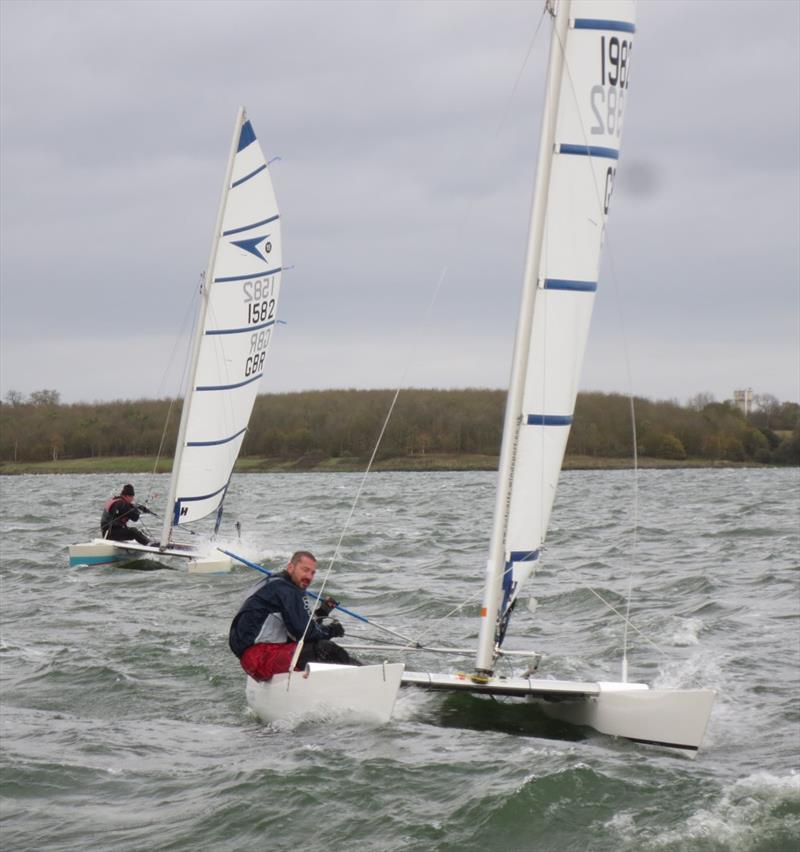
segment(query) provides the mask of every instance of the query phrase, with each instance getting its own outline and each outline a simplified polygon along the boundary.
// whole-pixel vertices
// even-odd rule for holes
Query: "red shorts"
[[[240,659],[240,663],[245,672],[256,680],[263,681],[270,680],[274,674],[288,672],[291,664],[292,657],[297,647],[296,643],[268,644],[264,643],[258,643],[247,648]]]

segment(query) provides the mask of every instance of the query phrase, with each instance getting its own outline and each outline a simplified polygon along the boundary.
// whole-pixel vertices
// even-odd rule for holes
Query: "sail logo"
[[[232,245],[236,246],[253,255],[262,261],[267,262],[267,255],[271,253],[272,249],[272,244],[270,240],[270,234],[248,239],[230,241]]]

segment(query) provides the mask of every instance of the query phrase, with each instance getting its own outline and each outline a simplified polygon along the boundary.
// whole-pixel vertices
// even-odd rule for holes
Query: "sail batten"
[[[597,289],[597,281],[587,281],[556,279],[545,279],[543,285],[543,289],[573,292],[581,292],[594,293]]]
[[[245,427],[235,434],[225,438],[213,440],[201,441],[187,441],[187,447],[191,447],[214,446],[227,443],[234,440],[238,437],[246,432],[247,428]]]
[[[267,219],[261,221],[231,229],[223,232],[222,236],[229,236],[247,231],[270,223],[279,220],[281,215],[276,214],[275,215]]]
[[[540,551],[537,547],[537,549],[525,551],[514,551],[510,553],[508,563],[515,562],[535,561],[539,559]]]
[[[196,392],[211,392],[237,389],[251,384],[258,381],[262,378],[263,373],[259,373],[259,374],[237,383],[217,385],[199,386],[194,387]]]
[[[205,331],[205,335],[219,335],[238,334],[255,331],[275,325],[276,320],[270,320],[262,324],[253,326],[227,329],[212,329]]]
[[[614,31],[629,33],[635,33],[635,24],[627,21],[584,18],[576,18],[573,23],[573,29],[599,30]]]
[[[266,164],[263,164],[248,174],[237,180],[232,183],[231,188],[235,188],[255,177],[267,168]]]
[[[528,414],[525,419],[526,425],[537,426],[569,426],[573,421],[572,415],[556,415],[534,414]]]
[[[234,276],[213,278],[215,284],[244,281],[260,277],[264,277],[278,274],[283,270],[280,268],[274,268],[261,271],[251,272]]]
[[[617,160],[619,157],[619,150],[615,148],[600,146],[595,146],[584,144],[562,143],[558,146],[557,153],[567,155],[586,156],[611,159]]]

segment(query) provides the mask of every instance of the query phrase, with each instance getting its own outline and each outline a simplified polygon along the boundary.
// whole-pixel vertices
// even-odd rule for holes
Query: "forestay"
[[[628,84],[634,29],[634,1],[628,0],[559,0],[551,49],[546,108],[542,126],[537,181],[532,213],[523,292],[501,453],[499,484],[477,668],[490,670],[493,647],[502,640],[511,606],[540,558],[574,411],[580,372],[597,284],[601,249],[618,160]]]
[[[274,329],[281,276],[281,244],[279,215],[267,163],[249,120],[242,108],[238,114],[206,276],[202,290],[202,305],[176,450],[162,542],[168,542],[171,526],[197,520],[217,510],[223,501],[229,480],[246,432]]]

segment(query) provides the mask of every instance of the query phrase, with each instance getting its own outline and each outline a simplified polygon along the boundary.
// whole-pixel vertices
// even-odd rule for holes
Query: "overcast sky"
[[[278,327],[261,392],[340,387],[506,387],[509,370],[535,167],[549,29],[535,34],[543,9],[539,0],[359,2],[0,1],[2,41],[2,349],[0,393],[54,388],[65,402],[165,396],[177,392],[176,343],[185,332],[209,246],[237,106],[244,104],[268,158],[282,215],[285,265]],[[800,395],[800,132],[800,4],[795,0],[641,0],[621,162],[581,388],[684,401],[703,391],[725,400],[739,387],[797,402]],[[443,269],[447,271],[428,320],[422,321]]]

